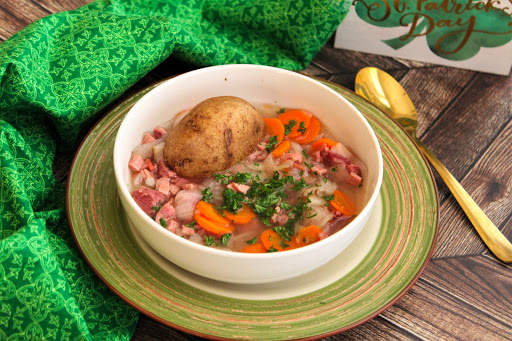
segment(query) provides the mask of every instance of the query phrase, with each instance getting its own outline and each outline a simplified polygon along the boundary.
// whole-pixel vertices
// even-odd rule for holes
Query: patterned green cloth
[[[259,0],[147,1],[101,0],[74,11],[60,13],[38,20],[0,45],[0,340],[103,340],[126,340],[132,336],[139,314],[123,302],[98,280],[79,254],[72,238],[66,218],[64,185],[56,182],[51,170],[57,147],[69,150],[76,148],[81,130],[97,118],[97,113],[170,55],[199,66],[233,63],[251,63],[271,65],[294,70],[304,68],[332,34],[347,12],[350,4],[347,0],[334,1],[308,0],[263,1]]]

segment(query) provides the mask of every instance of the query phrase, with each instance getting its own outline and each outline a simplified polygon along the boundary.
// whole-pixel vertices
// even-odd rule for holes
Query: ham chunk
[[[177,221],[171,219],[168,223],[166,229],[171,232],[175,233],[177,232],[177,228],[181,226]]]
[[[250,186],[233,182],[229,184],[226,187],[233,190],[234,191],[240,193],[247,194],[247,192],[250,188]]]
[[[172,219],[176,216],[176,212],[174,206],[170,203],[172,202],[167,202],[166,204],[162,206],[156,215],[155,220],[158,223],[163,226],[167,227],[170,223]]]
[[[142,141],[142,144],[146,144],[156,141],[156,140],[153,136],[149,134],[145,134],[145,135]]]
[[[164,128],[160,127],[158,127],[154,129],[153,134],[153,138],[155,139],[159,139],[165,135],[167,134],[167,132]]]
[[[134,155],[130,161],[129,164],[130,169],[135,172],[138,172],[142,170],[147,168],[148,166],[147,164],[142,157],[138,155]]]
[[[167,177],[161,177],[163,178],[156,179],[156,190],[166,196],[168,196],[170,192],[170,179]]]
[[[172,179],[177,177],[177,174],[171,170],[167,167],[163,158],[161,158],[158,163],[158,174],[162,177],[167,177]]]
[[[158,191],[146,188],[140,188],[140,189],[133,191],[131,195],[140,208],[147,214],[152,217],[156,213],[154,208],[159,206],[164,203],[165,199],[164,195]]]

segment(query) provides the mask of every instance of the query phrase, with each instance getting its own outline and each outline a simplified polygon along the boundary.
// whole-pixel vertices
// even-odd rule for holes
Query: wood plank
[[[368,66],[375,66],[385,70],[396,69],[405,69],[406,67],[400,62],[392,58],[364,53],[335,48],[333,45],[333,39],[331,38],[323,47],[315,57],[311,67],[315,67],[317,71],[314,75],[318,76],[343,73],[354,73],[354,74],[362,68]]]
[[[420,278],[416,285],[400,300],[380,316],[422,339],[431,340],[510,340],[512,325],[498,320],[451,294],[435,286]]]
[[[440,117],[425,133],[422,140],[453,174],[459,180],[467,174],[482,153],[493,140],[498,129],[503,126],[510,120],[512,113],[510,109],[510,95],[512,91],[512,77],[508,77],[479,73]]]
[[[140,314],[138,323],[135,332],[132,337],[130,341],[156,341],[167,340],[180,341],[201,340],[205,340],[205,339],[197,337],[187,334],[166,326],[142,314]]]
[[[0,2],[0,35],[4,41],[20,30],[39,18],[49,15],[49,12],[31,2],[26,1],[18,2],[13,1],[9,2]]]
[[[392,340],[401,341],[399,340],[408,341],[414,339],[414,335],[379,316],[359,326],[342,333],[337,334],[332,336],[320,339],[322,341],[357,341],[380,340]]]
[[[48,12],[53,13],[72,10],[76,9],[94,1],[95,0],[62,0],[58,1],[46,0],[35,0],[41,7],[45,8]]]
[[[436,260],[431,261],[427,267],[421,278],[425,281],[435,286],[440,289],[450,293],[457,298],[489,315],[505,324],[512,326],[512,311],[509,306],[512,306],[512,266],[499,262],[494,259],[480,256],[472,257],[460,257]]]
[[[493,222],[511,241],[512,239],[512,170],[510,166],[512,162],[512,118],[493,142],[481,156],[466,177],[462,180],[461,184]],[[453,197],[448,196],[441,206],[441,227],[438,242],[434,255],[435,258],[460,255],[479,254],[487,249],[467,217]]]
[[[437,66],[426,69],[412,69],[399,81],[415,105],[419,117],[418,126],[417,137],[421,138],[427,127],[431,125],[438,117],[442,115],[443,111],[458,95],[471,80],[475,76],[475,72],[468,71],[445,67]]]

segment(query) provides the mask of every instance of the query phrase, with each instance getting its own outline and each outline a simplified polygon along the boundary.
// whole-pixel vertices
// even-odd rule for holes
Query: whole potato
[[[230,96],[222,96],[207,99],[195,106],[169,133],[166,139],[164,149],[164,158],[168,165],[173,168],[175,172],[181,176],[192,177],[205,177],[227,169],[236,163],[246,158],[263,138],[265,133],[263,117],[251,104],[241,98]]]

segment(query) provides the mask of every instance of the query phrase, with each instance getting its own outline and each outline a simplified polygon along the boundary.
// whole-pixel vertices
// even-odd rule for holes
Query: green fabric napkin
[[[94,274],[78,253],[66,219],[64,185],[56,182],[51,171],[56,148],[76,149],[81,130],[97,118],[97,113],[170,55],[198,66],[234,63],[266,64],[293,70],[303,69],[327,40],[347,13],[350,4],[348,0],[333,1],[307,0],[260,1],[256,0],[154,1],[99,0],[77,10],[48,16],[33,23],[0,45],[0,340],[40,340],[45,339],[68,340],[126,340],[132,336],[139,314],[113,294]]]

